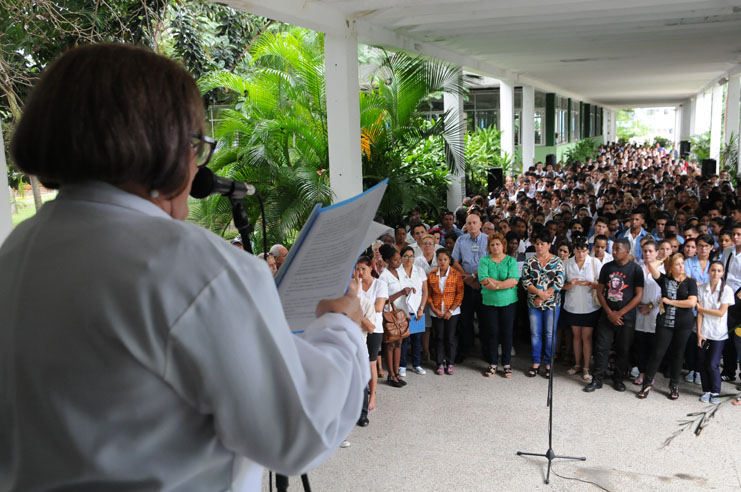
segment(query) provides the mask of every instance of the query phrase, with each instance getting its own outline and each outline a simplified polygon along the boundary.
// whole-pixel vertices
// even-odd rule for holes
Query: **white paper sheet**
[[[344,294],[359,254],[365,246],[364,241],[386,188],[385,180],[364,193],[348,200],[322,209],[316,208],[302,230],[279,272],[276,281],[284,312],[289,325],[294,332],[299,332],[315,318],[315,310],[318,302],[323,299],[340,297]]]

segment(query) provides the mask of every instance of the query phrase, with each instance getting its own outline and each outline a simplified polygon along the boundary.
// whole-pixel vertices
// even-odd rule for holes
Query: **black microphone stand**
[[[547,405],[549,408],[549,419],[548,432],[549,448],[545,454],[517,451],[517,456],[530,456],[543,457],[548,460],[547,474],[545,480],[545,484],[549,484],[552,461],[554,459],[562,459],[586,461],[586,457],[577,457],[556,455],[552,448],[553,412],[553,377],[555,372],[554,361],[556,334],[556,322],[554,322],[551,338],[551,350],[550,365],[551,369],[549,379],[547,398]]]
[[[250,237],[250,235],[254,230],[254,226],[250,223],[249,218],[244,207],[241,199],[230,198],[233,218],[235,225],[241,235],[244,249],[249,253],[253,253]]]

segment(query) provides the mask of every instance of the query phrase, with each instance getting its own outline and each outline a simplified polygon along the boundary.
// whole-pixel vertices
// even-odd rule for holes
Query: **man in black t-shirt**
[[[644,282],[644,276],[640,267],[629,259],[630,243],[626,238],[615,239],[613,250],[614,261],[608,262],[602,267],[599,278],[598,296],[603,310],[596,332],[594,347],[595,365],[593,379],[583,390],[589,393],[602,387],[607,368],[610,349],[615,341],[616,367],[613,374],[614,388],[621,392],[627,390],[623,381],[628,369],[629,354],[636,318],[636,307],[642,301]]]

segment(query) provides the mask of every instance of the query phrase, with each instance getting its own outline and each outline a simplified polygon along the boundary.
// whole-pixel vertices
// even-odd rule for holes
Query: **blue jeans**
[[[533,364],[540,364],[543,345],[545,339],[545,354],[546,364],[550,365],[550,361],[552,349],[552,343],[555,333],[560,310],[560,306],[552,310],[542,310],[530,307],[528,309],[530,324],[531,339],[532,351],[531,355]]]
[[[422,333],[415,333],[402,340],[400,367],[407,368],[407,353],[409,345],[409,341],[411,340],[412,363],[412,367],[416,367],[421,366],[421,345]]]

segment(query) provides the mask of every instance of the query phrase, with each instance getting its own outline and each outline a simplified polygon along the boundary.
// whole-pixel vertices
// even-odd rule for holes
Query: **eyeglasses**
[[[199,133],[193,133],[192,135],[191,144],[194,150],[198,168],[199,167],[206,165],[210,160],[214,152],[216,145],[216,140],[208,136],[203,135]]]
[[[414,255],[405,255],[401,257],[404,259],[413,259],[414,257]]]

